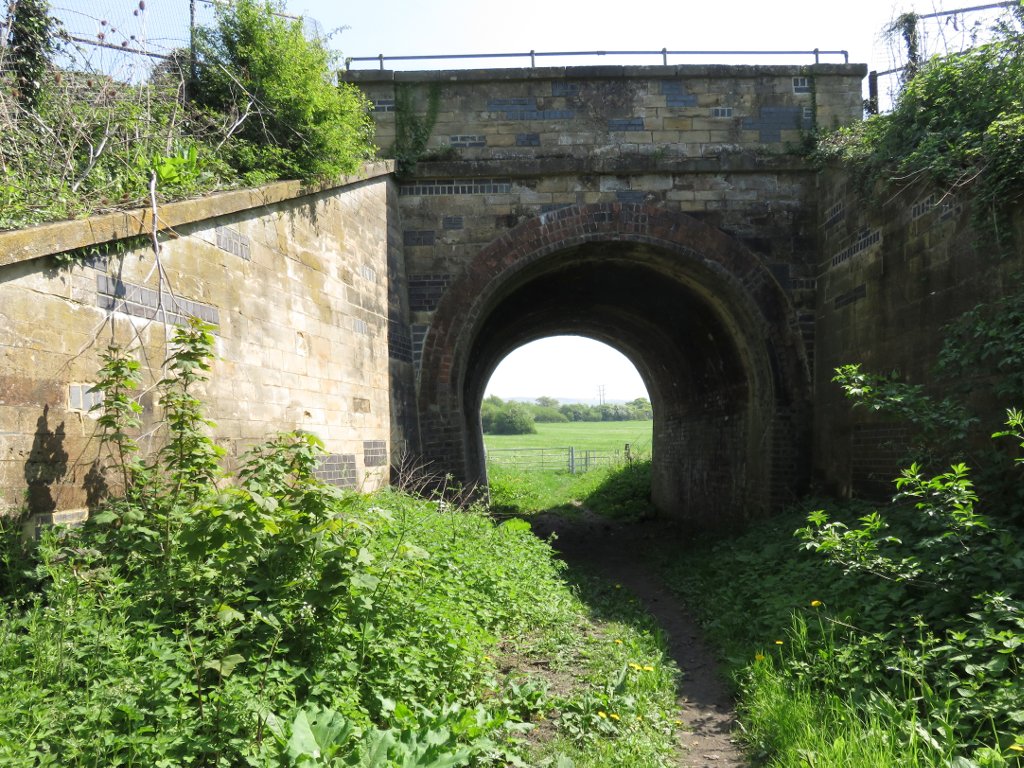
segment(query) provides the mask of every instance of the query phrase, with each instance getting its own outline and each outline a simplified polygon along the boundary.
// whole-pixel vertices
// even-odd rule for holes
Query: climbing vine
[[[911,80],[917,72],[921,64],[920,39],[918,28],[920,19],[919,15],[913,12],[907,12],[900,15],[890,24],[886,31],[889,36],[899,35],[902,39],[907,52],[907,63],[904,69],[904,76],[906,80]]]
[[[395,86],[396,137],[389,154],[397,161],[397,172],[401,177],[411,174],[417,163],[426,153],[426,148],[437,120],[440,105],[441,85],[433,82],[427,89],[427,105],[425,114],[417,114],[415,106],[415,88],[409,84],[402,83]]]

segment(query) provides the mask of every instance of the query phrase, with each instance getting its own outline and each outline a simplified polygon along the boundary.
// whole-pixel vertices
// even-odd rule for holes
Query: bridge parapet
[[[345,73],[345,79],[360,86],[374,103],[380,145],[430,158],[501,159],[648,155],[697,158],[744,150],[780,152],[800,141],[804,132],[817,126],[834,126],[858,119],[862,115],[861,82],[866,73],[865,65],[817,64],[813,65],[702,65],[560,67],[422,72],[358,71]],[[408,130],[428,132],[424,145],[410,148]]]

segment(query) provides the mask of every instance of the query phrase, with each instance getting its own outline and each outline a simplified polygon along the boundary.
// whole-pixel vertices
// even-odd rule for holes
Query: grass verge
[[[272,491],[267,484],[282,466],[247,473],[247,486],[176,510],[146,515],[130,505],[79,530],[52,530],[26,552],[15,525],[5,523],[3,558],[10,571],[0,608],[0,763],[13,766],[185,765],[336,766],[662,766],[673,742],[675,668],[665,659],[660,638],[636,606],[612,587],[587,580],[572,587],[550,548],[517,519],[497,525],[479,509],[457,510],[390,492],[368,497],[338,494],[308,478]]]
[[[498,466],[489,468],[489,485],[492,509],[497,513],[527,516],[546,511],[554,511],[570,517],[585,508],[612,519],[625,520],[641,519],[655,513],[650,500],[651,462],[647,460],[624,464],[597,468],[585,473],[573,474],[560,471],[534,471],[514,470]]]
[[[922,766],[965,768],[1020,766],[1024,747],[1024,696],[1017,681],[1024,647],[1024,616],[1012,593],[1020,583],[1005,580],[1007,594],[961,592],[918,581],[884,577],[849,564],[840,568],[801,543],[793,532],[807,525],[807,511],[798,510],[754,525],[743,535],[726,540],[699,542],[665,565],[666,577],[701,620],[713,644],[719,647],[736,684],[742,733],[758,765],[831,767]],[[911,539],[916,509],[906,507],[887,510],[888,543],[895,547]],[[872,515],[866,505],[832,505],[832,519],[853,531]],[[1013,558],[1012,534],[1000,532],[1009,547],[1007,557]],[[969,562],[957,566],[971,574]]]

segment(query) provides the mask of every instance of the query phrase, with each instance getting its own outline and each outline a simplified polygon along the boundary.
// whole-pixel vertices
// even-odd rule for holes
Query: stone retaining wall
[[[302,429],[318,434],[327,447],[320,474],[340,486],[372,489],[387,481],[391,440],[389,318],[400,300],[388,294],[392,276],[388,260],[389,197],[393,198],[389,164],[378,164],[338,187],[305,189],[289,182],[160,207],[158,249],[145,236],[152,227],[152,212],[142,210],[0,234],[0,509],[26,509],[38,515],[78,516],[101,493],[102,475],[96,471],[96,395],[88,393],[108,344],[124,346],[143,364],[144,449],[153,450],[162,442],[155,386],[175,328],[194,316],[216,325],[216,359],[202,395],[217,441],[226,448],[229,464],[252,445],[283,431]],[[85,249],[68,265],[56,255],[73,248]]]

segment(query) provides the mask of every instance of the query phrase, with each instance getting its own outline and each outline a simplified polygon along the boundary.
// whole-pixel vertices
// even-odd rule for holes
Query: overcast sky
[[[289,9],[315,17],[326,31],[348,26],[333,42],[348,56],[405,55],[537,51],[642,50],[849,50],[852,62],[863,62],[878,70],[888,69],[893,62],[887,44],[880,40],[880,31],[899,13],[910,10],[926,13],[984,3],[892,0],[861,0],[857,2],[834,2],[830,0],[798,0],[693,2],[686,0],[652,0],[639,4],[595,0],[519,0],[513,3],[449,0],[338,3],[334,0],[288,0]],[[442,68],[434,62],[399,63],[389,68]],[[941,32],[950,38],[961,33],[949,23]],[[621,59],[605,58],[602,63],[618,63]],[[734,60],[716,56],[716,63]],[[657,58],[641,60],[647,63],[660,63]],[[785,57],[765,61],[787,62]]]

